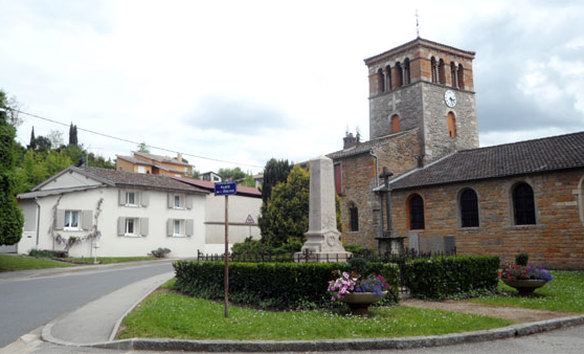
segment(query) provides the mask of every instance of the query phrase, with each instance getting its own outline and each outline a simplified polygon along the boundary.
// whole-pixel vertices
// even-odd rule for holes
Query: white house
[[[258,219],[262,202],[262,196],[260,191],[256,188],[246,187],[237,185],[236,195],[229,196],[228,208],[229,226],[229,244],[243,242],[245,238],[250,236],[255,239],[260,239],[260,230],[258,224]],[[224,196],[214,196],[215,183],[210,181],[198,180],[181,177],[171,177],[174,179],[195,187],[209,191],[206,197],[205,218],[205,249],[200,252],[215,253],[224,253],[225,220],[225,200]]]
[[[160,247],[170,248],[172,257],[195,257],[198,249],[206,251],[206,225],[207,191],[162,175],[143,174],[89,167],[69,167],[35,187],[31,192],[18,195],[18,201],[25,218],[22,238],[17,247],[18,253],[27,253],[32,249],[64,250],[69,244],[69,255],[73,257],[116,256],[145,256],[151,251]]]

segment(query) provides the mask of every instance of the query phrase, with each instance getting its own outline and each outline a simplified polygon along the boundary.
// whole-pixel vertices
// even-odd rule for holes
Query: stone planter
[[[387,295],[388,291],[383,291],[381,296],[373,292],[367,292],[353,293],[344,295],[341,301],[345,302],[349,307],[353,315],[357,315],[368,316],[369,314],[368,309],[370,305],[375,303],[379,301]]]
[[[528,297],[533,296],[535,289],[539,288],[545,285],[548,281],[538,279],[514,280],[502,279],[505,284],[516,289],[521,297]]]

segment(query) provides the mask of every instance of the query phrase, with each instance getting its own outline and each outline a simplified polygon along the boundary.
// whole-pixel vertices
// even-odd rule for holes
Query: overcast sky
[[[416,38],[416,8],[419,13],[420,37],[477,53],[473,66],[481,146],[584,130],[584,1],[314,1],[170,1],[116,1],[0,0],[0,88],[20,102],[23,111],[67,124],[63,126],[25,115],[17,133],[20,143],[27,145],[33,124],[37,136],[60,130],[66,142],[69,122],[77,125],[79,141],[94,154],[114,158],[116,154],[129,155],[139,142],[180,152],[201,172],[236,166],[257,173],[271,157],[299,162],[341,149],[345,131],[359,128],[364,139],[369,139],[368,72],[362,60]],[[129,140],[124,142],[89,133],[85,129]],[[173,153],[151,148],[151,152],[169,156]]]

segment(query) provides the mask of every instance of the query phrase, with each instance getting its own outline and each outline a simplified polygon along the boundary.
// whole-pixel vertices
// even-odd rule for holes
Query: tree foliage
[[[263,242],[273,247],[279,247],[290,242],[299,240],[303,242],[305,238],[304,233],[308,232],[309,214],[309,193],[310,179],[309,172],[296,165],[291,170],[285,183],[279,183],[272,190],[271,195],[267,203],[262,204],[259,222]],[[336,195],[337,230],[342,231],[341,214],[341,199]]]
[[[266,164],[263,175],[262,194],[263,204],[266,204],[270,197],[272,192],[272,188],[283,181],[285,183],[292,168],[293,164],[288,162],[288,160],[277,160],[272,157]]]
[[[218,174],[226,181],[234,181],[246,178],[247,174],[246,173],[242,171],[240,167],[236,167],[232,169],[228,168],[221,168],[218,170]]]
[[[0,245],[12,245],[18,242],[22,236],[23,217],[16,200],[15,195],[15,180],[14,176],[15,168],[15,154],[14,141],[16,134],[16,130],[10,123],[6,110],[7,106],[6,97],[4,92],[0,91],[0,187]]]

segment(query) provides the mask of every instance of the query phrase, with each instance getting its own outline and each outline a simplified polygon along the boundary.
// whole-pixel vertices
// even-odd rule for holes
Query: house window
[[[475,191],[471,189],[465,189],[461,194],[459,203],[460,207],[461,227],[479,227],[479,219],[478,200],[477,195]]]
[[[138,173],[142,173],[142,174],[146,173],[146,167],[144,166],[138,166]]]
[[[358,231],[359,229],[358,213],[358,209],[356,205],[352,202],[351,205],[349,209],[350,217],[350,231]]]
[[[133,218],[126,218],[125,221],[125,235],[128,235],[133,236],[137,234],[137,220]]]
[[[449,136],[452,137],[456,137],[456,125],[455,116],[453,112],[449,112],[447,116],[447,120]]]
[[[133,206],[137,205],[136,200],[136,193],[134,192],[126,192],[126,205],[129,205]]]
[[[67,229],[79,229],[79,223],[80,213],[82,213],[78,210],[66,210],[65,213],[64,224],[64,228]]]
[[[413,194],[409,199],[408,205],[409,209],[410,229],[412,230],[421,229],[425,229],[424,214],[424,204],[423,200],[421,196],[417,194]]]
[[[579,186],[577,190],[577,203],[578,201],[580,219],[583,224],[584,224],[584,176],[580,181]]]
[[[512,191],[512,197],[514,217],[515,225],[529,225],[536,224],[534,197],[533,190],[529,184],[522,182],[515,185]]]
[[[174,195],[174,207],[176,208],[180,208],[182,207],[182,203],[181,199],[182,199],[180,195]]]
[[[184,220],[174,220],[173,227],[173,236],[183,236],[184,234]]]
[[[398,115],[396,114],[397,115],[393,115],[391,119],[391,128],[392,133],[396,133],[400,131],[400,120]]]

